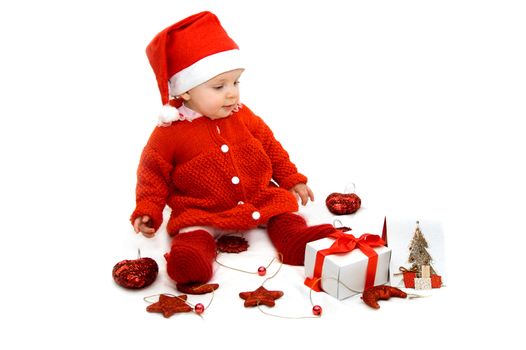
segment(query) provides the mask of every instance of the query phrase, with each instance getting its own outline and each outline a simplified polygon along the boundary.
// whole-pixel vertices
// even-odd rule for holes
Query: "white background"
[[[380,346],[439,348],[457,344],[508,347],[517,342],[520,321],[509,319],[523,308],[524,271],[519,254],[524,250],[524,127],[521,123],[526,114],[526,10],[521,1],[325,1],[29,1],[3,2],[0,6],[0,150],[2,169],[0,174],[1,236],[1,348],[92,348],[97,345],[122,349],[198,346],[202,348],[267,348],[281,343],[283,334],[294,348]],[[280,320],[243,307],[235,293],[257,288],[256,278],[222,270],[219,290],[204,319],[188,314],[165,319],[145,312],[144,294],[168,291],[169,283],[161,277],[153,289],[136,293],[124,291],[114,284],[109,271],[118,260],[135,258],[138,246],[144,256],[155,256],[159,264],[169,240],[162,231],[152,241],[133,234],[128,218],[134,207],[135,172],[140,153],[155,123],[160,103],[156,82],[143,50],[156,33],[186,16],[205,9],[215,12],[246,55],[248,65],[242,81],[242,100],[267,121],[302,172],[307,174],[318,199],[305,212],[322,212],[327,193],[343,191],[348,182],[354,182],[366,208],[405,220],[429,218],[443,227],[447,260],[447,287],[424,300],[384,302],[378,312],[367,309],[357,300],[339,304],[319,295],[326,311],[320,320]],[[308,298],[300,284],[301,270],[283,267],[279,281],[267,286],[298,297],[281,302],[287,315],[309,314]],[[267,244],[252,233],[251,244],[255,264],[268,260]],[[313,221],[326,219],[315,215]]]

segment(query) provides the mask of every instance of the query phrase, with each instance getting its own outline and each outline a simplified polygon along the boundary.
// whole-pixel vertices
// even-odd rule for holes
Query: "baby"
[[[212,277],[216,248],[215,239],[226,232],[242,232],[259,227],[266,227],[270,239],[286,264],[303,265],[306,243],[325,237],[336,230],[331,224],[308,226],[303,218],[295,213],[298,209],[298,197],[303,205],[314,198],[313,193],[307,185],[307,178],[299,172],[268,126],[246,106],[240,104],[239,79],[244,70],[237,44],[228,36],[215,15],[209,12],[201,12],[185,19],[161,31],[147,47],[147,55],[156,76],[163,103],[159,125],[153,131],[142,153],[137,173],[136,207],[130,219],[136,232],[151,238],[163,222],[162,211],[167,204],[172,210],[167,226],[168,233],[173,236],[170,252],[166,254],[168,275],[180,286],[207,283]]]

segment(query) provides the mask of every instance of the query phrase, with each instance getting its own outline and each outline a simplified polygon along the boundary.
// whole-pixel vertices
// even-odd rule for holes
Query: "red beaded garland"
[[[320,316],[322,314],[322,310],[321,306],[317,305],[315,305],[312,310],[313,314],[317,316]]]
[[[258,268],[258,275],[260,276],[262,276],[266,275],[266,268],[262,266]]]
[[[205,308],[203,304],[199,303],[196,304],[194,309],[197,314],[202,314],[204,312]]]

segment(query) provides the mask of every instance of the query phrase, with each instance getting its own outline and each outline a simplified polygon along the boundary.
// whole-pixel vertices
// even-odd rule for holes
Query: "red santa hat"
[[[170,98],[180,95],[222,73],[236,69],[243,68],[240,57],[239,47],[228,35],[221,25],[217,17],[211,13],[206,11],[191,16],[165,29],[155,36],[146,49],[147,56],[155,74],[162,99],[163,107],[160,118],[161,122],[167,123],[178,119],[179,115],[177,109],[170,102]]]

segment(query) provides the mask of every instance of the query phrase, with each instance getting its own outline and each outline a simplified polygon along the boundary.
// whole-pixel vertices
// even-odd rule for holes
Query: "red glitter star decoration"
[[[254,291],[250,292],[242,292],[238,295],[245,300],[244,307],[251,307],[261,305],[266,305],[270,307],[275,306],[275,300],[281,297],[284,293],[281,291],[270,291],[261,286]]]
[[[159,297],[159,301],[148,306],[146,309],[149,312],[155,312],[162,313],[164,317],[168,318],[169,317],[176,313],[183,312],[189,312],[193,309],[188,305],[185,302],[187,298],[187,295],[172,296],[161,294]]]
[[[384,285],[380,285],[378,286],[372,287],[364,291],[362,295],[362,300],[369,306],[376,309],[380,309],[380,305],[378,304],[378,300],[387,300],[393,297],[406,298],[407,294],[399,289],[398,288]]]
[[[181,293],[192,294],[206,294],[212,292],[218,288],[220,284],[203,284],[199,283],[181,284],[177,283],[177,288]]]

